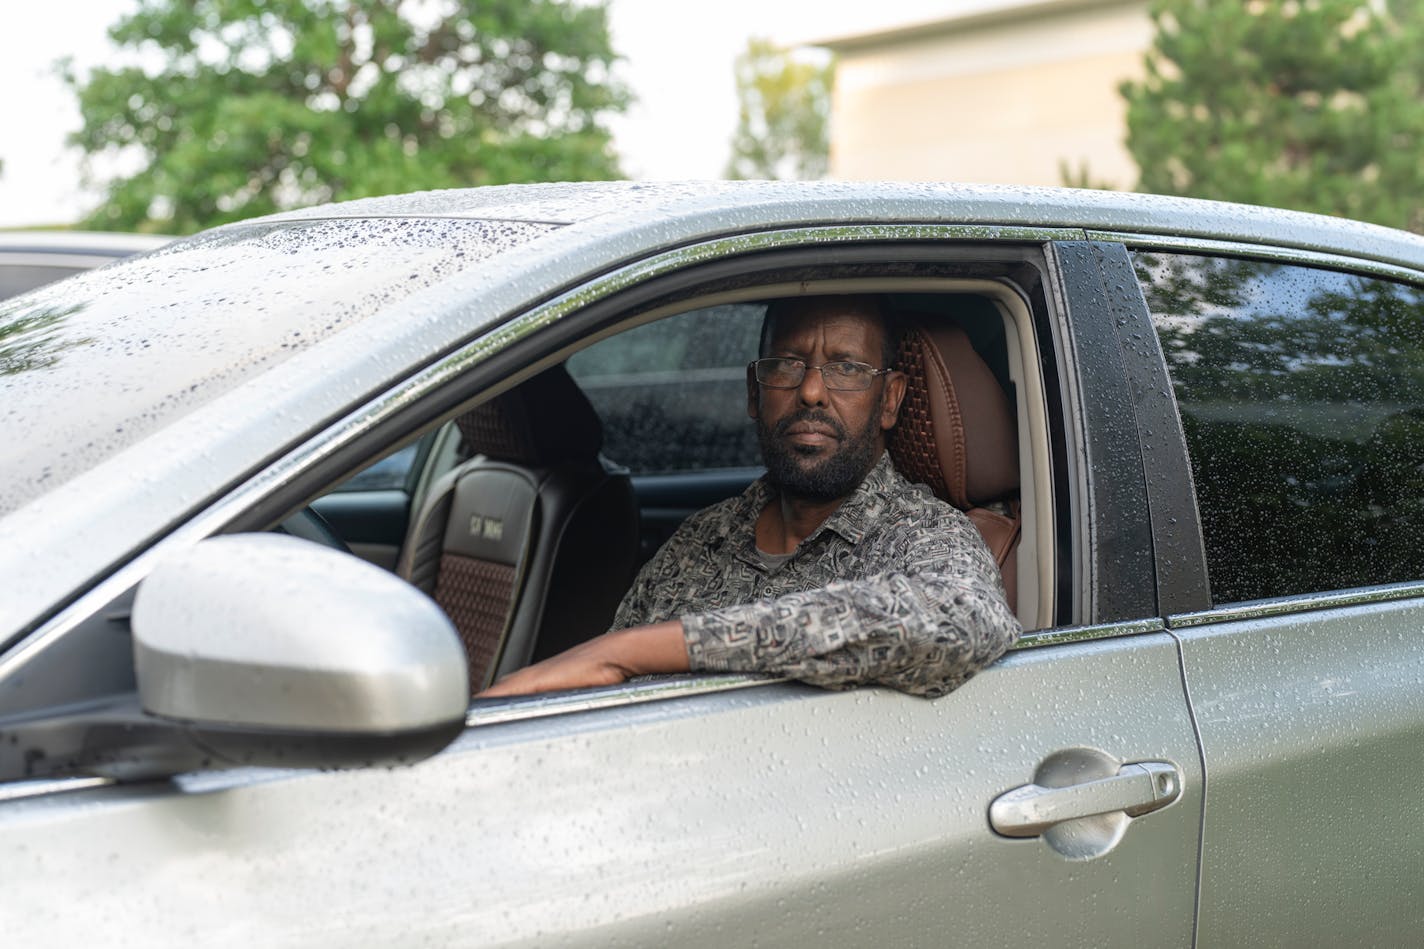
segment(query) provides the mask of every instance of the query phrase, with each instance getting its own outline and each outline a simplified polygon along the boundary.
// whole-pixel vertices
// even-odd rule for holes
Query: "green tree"
[[[109,29],[115,44],[132,54],[133,65],[66,76],[78,96],[83,126],[70,139],[86,153],[86,165],[137,169],[107,180],[105,200],[86,223],[92,227],[185,232],[223,222],[316,202],[422,189],[543,180],[619,177],[604,118],[626,106],[628,95],[610,71],[617,55],[611,50],[605,4],[556,0],[139,0],[138,9]]]
[[[817,179],[825,176],[828,166],[830,101],[834,75],[834,60],[815,60],[811,54],[780,48],[766,39],[752,38],[736,62],[735,73],[740,114],[726,176],[735,179]]]
[[[1139,190],[1317,211],[1424,232],[1424,53],[1419,0],[1255,0],[1236,4],[1209,0],[1153,0],[1149,8],[1156,35],[1146,58],[1144,79],[1120,87],[1128,105],[1128,146],[1140,170]]]

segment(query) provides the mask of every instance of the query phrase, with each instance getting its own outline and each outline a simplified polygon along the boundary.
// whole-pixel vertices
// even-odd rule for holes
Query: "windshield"
[[[388,306],[471,265],[552,230],[548,224],[430,219],[382,219],[291,222],[225,229],[175,244],[148,255],[75,277],[0,304],[0,515],[8,513],[260,372]]]

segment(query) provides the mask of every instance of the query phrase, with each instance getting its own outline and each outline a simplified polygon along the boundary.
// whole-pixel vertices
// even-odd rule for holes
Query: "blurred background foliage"
[[[143,230],[179,233],[298,206],[393,192],[526,181],[604,179],[621,175],[605,119],[626,107],[630,97],[615,76],[605,5],[545,0],[146,0],[109,30],[114,44],[131,55],[131,65],[65,77],[78,96],[83,125],[72,137],[92,171],[98,164],[123,170],[100,181],[105,199],[84,226],[106,230]]]
[[[761,38],[752,38],[734,66],[738,105],[738,123],[732,139],[732,154],[725,175],[733,179],[819,179],[826,175],[828,169],[831,98],[835,66],[833,58],[805,50],[788,49]]]
[[[129,64],[66,76],[79,101],[83,126],[70,138],[84,153],[91,184],[103,188],[103,201],[83,227],[179,233],[297,206],[376,194],[523,181],[603,179],[622,176],[606,121],[627,109],[631,95],[616,76],[606,0],[143,0],[109,32]],[[1154,35],[1142,78],[1119,86],[1127,107],[1125,142],[1140,172],[1137,190],[1321,212],[1424,232],[1424,0],[1148,0]],[[725,174],[733,178],[822,178],[828,173],[835,61],[823,51],[783,47],[754,37],[734,65],[738,117]],[[1082,161],[1059,164],[1060,181],[1074,187],[1108,188]]]
[[[1417,0],[1152,0],[1149,10],[1155,33],[1143,80],[1120,86],[1128,105],[1127,145],[1141,172],[1137,190],[1304,210],[1349,217],[1424,232],[1424,4]]]

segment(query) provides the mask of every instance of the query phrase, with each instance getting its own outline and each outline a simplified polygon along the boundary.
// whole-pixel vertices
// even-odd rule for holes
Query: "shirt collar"
[[[739,560],[762,571],[766,569],[756,550],[756,524],[761,512],[776,493],[764,475],[752,482],[742,494],[732,512],[731,522],[728,528],[727,539],[731,551]]]
[[[871,524],[875,523],[885,508],[885,499],[899,477],[887,451],[882,453],[876,464],[852,493],[803,544],[803,546],[825,531],[831,531],[852,544],[859,543],[863,539]]]

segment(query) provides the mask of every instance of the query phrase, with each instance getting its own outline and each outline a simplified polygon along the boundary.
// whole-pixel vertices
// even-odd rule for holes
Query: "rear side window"
[[[716,306],[690,311],[629,330],[570,356],[566,367],[590,399],[604,423],[604,455],[638,474],[761,466],[754,427],[746,412],[746,365],[756,357],[763,303]]]
[[[1213,601],[1218,604],[1424,578],[1424,292],[1416,286],[1324,270],[1250,260],[1139,253],[1134,262],[1162,344],[1187,438],[1202,521]]]

